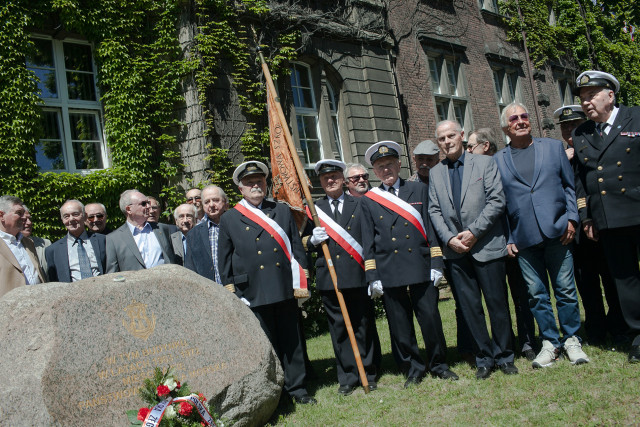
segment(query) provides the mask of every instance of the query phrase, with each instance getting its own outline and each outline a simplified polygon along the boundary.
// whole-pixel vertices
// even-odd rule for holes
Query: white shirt
[[[335,210],[333,202],[334,200],[338,200],[338,209],[339,213],[343,213],[344,197],[344,193],[343,193],[336,199],[335,199],[327,195],[332,213],[335,215]]]
[[[10,234],[0,230],[0,236],[7,245],[18,262],[22,270],[25,280],[25,285],[31,285],[40,283],[40,280],[37,269],[34,265],[29,254],[21,241],[23,237],[21,233],[19,233],[17,238]]]
[[[608,135],[609,132],[612,128],[616,117],[619,110],[619,108],[614,106],[614,108],[611,113],[607,121],[606,120],[607,126],[604,128],[603,133]]]
[[[146,268],[150,268],[155,266],[164,264],[165,262],[163,256],[162,248],[150,224],[146,222],[142,230],[127,221],[127,224],[133,236],[135,242],[141,255]]]
[[[78,252],[78,243],[76,243],[77,238],[68,233],[67,232],[67,246],[69,265],[72,282],[78,281],[82,279],[80,271]],[[100,275],[97,259],[94,252],[93,247],[89,240],[89,237],[85,230],[79,237],[83,242],[83,247],[84,247],[90,262],[93,277]]]
[[[397,197],[399,193],[400,179],[399,177],[392,186],[395,190],[395,194]],[[387,191],[388,191],[390,187],[384,184],[383,185],[384,189]]]

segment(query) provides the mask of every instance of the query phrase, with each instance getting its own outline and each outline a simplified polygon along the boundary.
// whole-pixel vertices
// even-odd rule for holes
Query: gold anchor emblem
[[[147,305],[136,301],[132,299],[132,303],[123,309],[127,314],[131,322],[127,322],[124,318],[122,321],[123,325],[127,331],[137,338],[147,340],[155,330],[155,315],[151,313],[151,319],[147,316],[146,309]]]

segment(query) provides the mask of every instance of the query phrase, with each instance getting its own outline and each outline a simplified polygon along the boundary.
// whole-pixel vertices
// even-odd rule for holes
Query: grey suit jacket
[[[469,253],[475,259],[483,263],[507,255],[506,238],[502,220],[506,205],[501,178],[496,165],[492,157],[488,156],[465,153],[464,168],[461,186],[461,204],[460,211],[461,223],[458,218],[453,201],[452,192],[447,163],[443,162],[431,169],[429,177],[429,213],[432,224],[436,232],[442,241],[443,256],[448,259],[461,258],[465,254],[459,254],[448,247],[448,242],[460,232],[466,230],[471,231],[478,240]]]
[[[182,240],[183,233],[179,230],[171,234],[171,240],[173,248],[175,254],[176,264],[184,265],[184,248]]]
[[[127,224],[126,223],[108,235],[106,240],[107,266],[106,272],[111,273],[121,271],[132,271],[146,269],[144,262]],[[165,264],[175,263],[175,256],[171,242],[171,228],[166,224],[150,223],[154,233],[162,249]]]

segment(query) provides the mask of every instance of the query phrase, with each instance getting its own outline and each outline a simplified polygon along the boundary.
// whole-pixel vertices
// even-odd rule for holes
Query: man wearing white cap
[[[367,287],[365,279],[361,232],[362,213],[359,200],[344,193],[343,187],[345,182],[344,173],[346,166],[343,162],[331,159],[318,161],[314,167],[326,196],[314,202],[322,226],[314,228],[312,235],[302,238],[308,252],[317,252],[316,267],[316,286],[320,293],[327,316],[337,364],[337,373],[340,386],[337,392],[342,395],[350,395],[360,382],[358,370],[344,320],[320,243],[326,240],[337,276],[338,287],[343,295],[360,353],[370,390],[375,390],[381,356],[379,340],[377,333],[373,303],[367,294]]]
[[[572,135],[577,160],[576,179],[577,199],[582,228],[590,239],[601,241],[610,270],[613,274],[621,305],[623,315],[626,322],[636,335],[632,343],[629,358],[630,363],[640,363],[640,271],[638,267],[638,251],[640,247],[640,151],[640,107],[616,106],[616,94],[620,88],[618,80],[610,74],[593,70],[583,72],[577,79],[574,94],[580,97],[582,109],[589,120],[577,128]]]
[[[416,169],[416,171],[407,181],[421,182],[428,185],[429,183],[429,170],[440,162],[439,156],[440,150],[434,142],[430,140],[424,140],[416,146],[413,152],[413,159]]]
[[[268,167],[260,161],[247,161],[234,170],[233,179],[243,196],[241,202],[221,216],[218,246],[218,266],[222,284],[232,291],[253,311],[274,348],[284,369],[284,389],[290,397],[300,404],[315,404],[316,400],[309,396],[304,384],[306,375],[301,337],[298,324],[298,306],[294,297],[308,297],[307,282],[306,257],[293,216],[285,204],[265,200]]]
[[[407,378],[405,388],[419,384],[427,369],[434,377],[457,380],[458,376],[450,370],[446,362],[446,344],[437,304],[439,291],[435,285],[441,280],[443,267],[442,254],[430,223],[427,209],[428,187],[420,183],[406,181],[399,178],[401,148],[396,142],[382,141],[371,146],[365,153],[365,158],[383,184],[366,193],[361,202],[363,214],[362,228],[365,274],[372,296],[382,293],[390,331],[393,354],[398,365]],[[413,323],[414,311],[426,345],[427,363],[423,361],[418,348]]]

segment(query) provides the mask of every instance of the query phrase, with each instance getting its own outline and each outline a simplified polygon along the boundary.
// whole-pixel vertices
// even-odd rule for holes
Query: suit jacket
[[[55,242],[45,250],[47,265],[47,273],[50,282],[72,282],[71,274],[69,265],[68,248],[68,235],[64,235],[66,236]],[[104,274],[106,266],[106,236],[96,233],[91,233],[88,240],[91,244],[98,263],[98,268],[101,275]]]
[[[446,245],[450,239],[465,230],[469,230],[478,240],[469,253],[475,259],[481,262],[487,262],[507,255],[506,242],[502,221],[506,203],[502,187],[501,178],[493,158],[489,156],[465,153],[463,174],[461,184],[460,221],[454,205],[448,167],[444,161],[430,170],[429,203],[428,209],[433,227],[442,241],[444,259],[462,258],[465,254],[457,253]]]
[[[183,233],[179,230],[172,233],[171,238],[172,245],[175,256],[176,264],[184,265],[184,248],[182,238]]]
[[[209,236],[208,221],[204,220],[190,231],[187,236],[187,254],[184,266],[189,269],[215,282],[216,279],[211,247],[209,240]],[[232,283],[223,280],[224,284]]]
[[[20,266],[17,260],[5,242],[0,239],[0,297],[15,288],[26,285],[24,275]],[[45,283],[45,273],[40,265],[34,245],[31,239],[27,237],[23,237],[21,241],[28,253],[32,263],[37,270],[41,282]]]
[[[507,215],[509,231],[509,243],[513,243],[521,250],[542,242],[544,238],[560,238],[567,229],[569,220],[579,222],[576,201],[573,172],[564,150],[563,142],[547,138],[533,138],[535,149],[535,164],[532,184],[527,183],[515,168],[512,158],[510,145],[499,151],[494,157],[500,173],[507,204]]]
[[[45,255],[45,249],[53,243],[48,239],[35,236],[30,236],[30,237],[34,244],[39,261],[42,268],[45,273],[45,280],[49,281],[48,277],[46,277],[47,269],[48,271]]]
[[[381,279],[383,287],[398,287],[421,283],[430,281],[432,268],[443,268],[442,254],[430,221],[427,208],[428,198],[428,186],[418,182],[408,182],[401,179],[398,197],[410,204],[420,213],[426,228],[428,243],[424,238],[422,234],[408,221],[396,213],[365,196],[361,198],[362,216],[362,241],[365,257],[365,273],[367,282]]]
[[[146,268],[144,262],[127,224],[125,223],[106,237],[106,261],[107,265],[106,272],[111,273],[121,271],[134,271]],[[165,264],[175,263],[175,256],[171,242],[170,232],[171,230],[167,224],[149,223],[161,247]]]
[[[587,121],[574,130],[573,141],[575,150],[576,180],[576,190],[581,220],[592,219],[597,229],[615,228],[640,225],[640,159],[640,107],[627,107],[621,104],[614,122],[607,135],[601,137],[595,127],[595,122]]]
[[[218,258],[219,272],[224,285],[235,284],[236,296],[246,298],[253,307],[275,303],[294,298],[293,289],[293,282],[290,262],[278,243],[267,231],[243,215],[236,209],[231,209],[222,215],[220,223],[220,233],[218,245]],[[271,201],[263,200],[261,210],[281,227],[290,239],[293,256],[306,271],[307,261],[296,224],[287,205]],[[196,226],[190,235],[200,226]],[[187,250],[189,257],[189,246]]]
[[[327,243],[337,276],[339,289],[357,288],[366,286],[364,270],[353,257],[333,240],[329,238]],[[362,213],[359,200],[345,193],[341,216],[338,224],[354,238],[358,243],[362,244],[361,225]],[[304,236],[303,243],[308,252],[317,252],[316,265],[316,288],[321,291],[334,291],[333,284],[321,246],[313,246],[309,240],[309,236]],[[320,209],[328,215],[334,217],[327,196],[314,202],[316,209]],[[307,230],[310,234],[314,224],[310,224]]]

